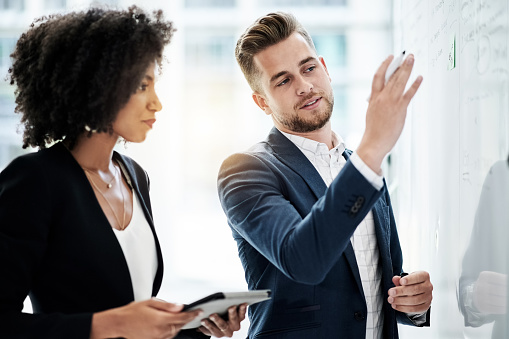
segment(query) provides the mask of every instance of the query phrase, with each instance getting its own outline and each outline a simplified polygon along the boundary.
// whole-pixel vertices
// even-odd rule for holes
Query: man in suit
[[[325,61],[317,54],[310,36],[291,14],[272,13],[257,20],[237,41],[236,58],[253,92],[253,100],[266,114],[271,116],[275,125],[266,140],[255,145],[246,152],[233,155],[224,161],[219,173],[218,184],[219,197],[238,247],[239,254],[250,289],[272,289],[272,300],[250,306],[250,323],[249,338],[398,338],[397,321],[420,326],[429,325],[429,309],[432,297],[432,286],[428,272],[414,272],[402,278],[402,255],[389,196],[382,174],[381,165],[384,157],[392,149],[403,128],[407,107],[422,81],[421,76],[404,92],[413,64],[412,54],[386,85],[383,77],[392,57],[383,62],[374,77],[364,136],[355,154],[346,149],[340,137],[331,130],[330,118],[333,105],[333,93]]]

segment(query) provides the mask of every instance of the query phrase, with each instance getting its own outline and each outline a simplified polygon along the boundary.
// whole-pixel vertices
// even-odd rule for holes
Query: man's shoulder
[[[270,146],[265,142],[259,142],[246,150],[229,155],[223,162],[223,166],[230,164],[240,165],[244,164],[244,165],[270,161],[269,159],[274,158],[274,152]]]

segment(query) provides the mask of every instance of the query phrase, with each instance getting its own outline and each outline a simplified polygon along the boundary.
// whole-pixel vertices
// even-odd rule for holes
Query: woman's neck
[[[95,133],[89,137],[84,133],[77,141],[76,145],[71,151],[71,153],[79,164],[86,169],[106,172],[110,168],[112,160],[113,149],[117,142],[118,138],[108,133]]]

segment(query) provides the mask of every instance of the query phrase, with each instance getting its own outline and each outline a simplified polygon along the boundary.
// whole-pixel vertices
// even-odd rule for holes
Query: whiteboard
[[[486,218],[475,221],[480,209],[483,186],[500,187],[504,181],[505,169],[493,171],[494,166],[506,166],[509,152],[509,23],[508,0],[394,0],[394,51],[405,50],[415,55],[415,65],[411,80],[421,74],[424,80],[408,111],[408,116],[402,136],[390,156],[388,184],[390,188],[405,260],[404,268],[408,271],[425,269],[430,272],[434,288],[432,310],[432,328],[424,329],[400,326],[401,337],[422,338],[483,338],[498,337],[492,321],[502,317],[485,314],[484,320],[477,322],[466,319],[460,310],[462,305],[460,278],[465,275],[465,267],[481,267],[479,258],[490,252],[494,253],[490,265],[507,265],[507,248],[487,245],[503,240],[509,245],[508,231],[509,221],[504,224],[508,227],[497,227],[493,221],[488,226]],[[502,203],[509,209],[509,189],[499,190],[491,205]],[[479,234],[473,231],[475,227],[482,227],[483,234],[489,234],[489,242],[480,244],[472,240]],[[474,255],[465,256],[471,242],[478,252]],[[504,213],[493,211],[497,219],[505,218]]]

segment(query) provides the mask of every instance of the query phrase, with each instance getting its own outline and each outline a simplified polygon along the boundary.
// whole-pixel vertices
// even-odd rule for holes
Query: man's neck
[[[334,145],[330,120],[322,128],[309,132],[295,132],[283,127],[275,126],[281,131],[289,134],[296,135],[302,137],[322,143],[326,144],[329,150],[337,145]]]

